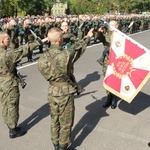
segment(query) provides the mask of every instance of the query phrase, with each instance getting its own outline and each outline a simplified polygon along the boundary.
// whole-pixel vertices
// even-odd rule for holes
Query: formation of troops
[[[66,22],[68,22],[69,28],[69,32],[74,34],[78,40],[82,39],[88,32],[91,28],[94,28],[93,33],[94,31],[94,43],[101,42],[101,36],[99,30],[100,27],[104,26],[104,20],[108,22],[112,19],[118,20],[117,21],[119,26],[118,27],[119,30],[122,31],[127,28],[130,24],[130,23],[134,21],[134,22],[129,31],[128,30],[129,34],[130,34],[145,30],[148,30],[150,26],[150,14],[145,15],[139,14],[131,14],[129,15],[83,15],[75,16],[77,15],[59,16],[28,16],[21,18],[22,17],[14,18],[4,18],[0,19],[0,31],[4,31],[5,32],[9,35],[12,41],[13,45],[12,47],[15,48],[28,42],[33,42],[34,38],[30,31],[30,29],[38,36],[42,39],[47,36],[48,30],[52,28],[53,27],[61,27],[61,23],[65,21]],[[32,51],[29,51],[27,58],[28,60],[26,61],[30,62],[34,61],[32,58]],[[43,54],[43,46],[39,46],[39,52]]]
[[[8,127],[9,131],[9,137],[14,138],[22,136],[28,132],[21,127],[17,126],[19,117],[19,99],[20,95],[19,88],[19,83],[22,83],[22,88],[26,87],[26,83],[20,78],[16,67],[23,57],[27,55],[27,61],[31,62],[35,61],[32,57],[34,48],[38,46],[39,53],[43,53],[45,47],[50,47],[40,58],[38,62],[38,69],[44,77],[49,83],[48,94],[48,102],[50,107],[51,123],[51,139],[55,150],[67,150],[71,140],[71,135],[72,125],[74,121],[74,112],[75,108],[74,103],[74,94],[77,93],[78,95],[85,90],[77,84],[74,74],[74,64],[85,51],[87,46],[90,42],[93,36],[93,44],[102,42],[105,50],[109,50],[111,42],[112,30],[105,26],[105,22],[109,22],[110,26],[117,28],[122,32],[132,34],[141,31],[148,30],[150,26],[150,15],[139,15],[131,14],[129,15],[95,15],[63,16],[27,16],[23,18],[2,18],[0,21],[0,37],[1,63],[0,63],[2,71],[1,76],[1,93],[2,113],[4,120]],[[107,99],[103,106],[105,108],[110,106],[114,110],[117,106],[116,96],[106,90],[107,95]],[[108,52],[97,61],[103,66],[103,73],[105,77],[109,55],[109,51],[105,51]],[[7,50],[9,47],[11,51]]]

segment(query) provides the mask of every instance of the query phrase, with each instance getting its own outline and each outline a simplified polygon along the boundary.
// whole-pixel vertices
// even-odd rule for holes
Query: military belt
[[[66,86],[70,84],[66,82],[57,82],[49,81],[50,85],[62,87],[62,86]]]

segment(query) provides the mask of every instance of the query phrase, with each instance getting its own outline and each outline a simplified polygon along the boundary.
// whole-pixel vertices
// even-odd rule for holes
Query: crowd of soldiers
[[[74,34],[79,40],[83,38],[88,32],[91,28],[94,28],[93,33],[94,31],[94,43],[101,42],[101,39],[99,29],[102,26],[104,26],[104,20],[108,22],[113,19],[117,20],[119,25],[118,30],[122,31],[130,25],[130,23],[134,21],[133,25],[132,26],[129,31],[130,34],[145,30],[148,30],[150,26],[150,15],[132,14],[128,15],[83,15],[75,16],[77,15],[61,16],[28,16],[21,18],[22,17],[14,18],[4,18],[0,19],[0,31],[3,31],[8,33],[11,39],[13,44],[13,48],[17,48],[20,45],[24,44],[28,42],[33,42],[34,38],[30,31],[30,29],[38,36],[42,39],[43,38],[47,36],[48,30],[52,28],[53,27],[59,27],[60,29],[62,21],[68,22],[69,26],[69,32]],[[34,61],[32,58],[32,51],[29,51],[28,56],[27,55],[28,62],[30,62]],[[43,53],[43,45],[39,46],[39,53]]]
[[[105,22],[109,22],[111,26],[113,26],[123,32],[127,31],[127,26],[128,28],[132,21],[132,25],[129,29],[129,34],[149,29],[150,25],[150,15],[113,15],[106,16],[92,15],[80,15],[78,16],[45,16],[36,16],[20,18],[4,18],[0,20],[1,24],[0,42],[1,54],[1,94],[1,98],[3,117],[5,122],[8,126],[9,130],[9,135],[10,139],[22,136],[27,133],[21,127],[17,126],[19,117],[19,85],[18,83],[23,81],[18,79],[16,64],[27,54],[27,58],[28,62],[33,62],[32,56],[34,48],[38,45],[39,49],[39,53],[43,53],[43,45],[39,45],[42,43],[46,46],[50,47],[40,58],[38,62],[38,69],[44,77],[49,83],[48,94],[48,100],[50,108],[51,122],[51,135],[55,150],[66,150],[70,143],[72,126],[74,121],[74,93],[80,94],[83,90],[78,86],[74,76],[74,64],[85,51],[87,45],[93,36],[94,43],[102,42],[105,48],[109,50],[111,40],[108,40],[106,35],[108,27],[105,26]],[[110,106],[114,110],[117,106],[116,96],[107,91],[107,99],[103,106],[105,108]],[[105,77],[105,71],[106,71],[109,54],[103,58],[103,73]],[[68,42],[70,42],[72,37],[75,37],[74,46],[68,48]],[[44,40],[40,42],[34,42],[40,38]],[[9,46],[13,50],[11,51],[6,51]],[[26,84],[23,83],[23,89]],[[112,39],[110,35],[108,39]],[[63,47],[67,50],[62,50]],[[63,41],[66,41],[65,45]],[[67,26],[69,28],[68,32]]]

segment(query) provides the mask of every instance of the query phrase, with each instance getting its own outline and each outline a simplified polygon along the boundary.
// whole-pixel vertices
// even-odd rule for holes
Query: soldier
[[[93,21],[94,35],[94,43],[96,44],[99,37],[99,31],[98,33],[99,27],[99,22],[96,16],[94,18],[93,16]]]
[[[33,43],[34,41],[35,40],[33,35],[31,34],[30,29],[34,31],[34,29],[35,29],[33,24],[32,23],[30,19],[26,19],[24,22],[24,28],[25,42],[26,44],[28,42]],[[28,49],[28,53],[27,56],[28,62],[33,62],[34,61],[32,57],[33,53],[32,49]]]
[[[7,32],[11,39],[12,43],[9,45],[13,48],[18,48],[19,46],[19,37],[18,39],[19,33],[19,28],[16,21],[13,19],[11,21],[10,19],[9,25],[7,29]]]
[[[70,48],[73,43],[74,45],[74,43],[76,40],[76,36],[72,33],[69,31],[69,27],[68,22],[63,22],[61,23],[61,27],[63,34],[63,45],[66,49]]]
[[[9,24],[5,23],[2,25],[2,32],[3,32],[7,33],[8,25]]]
[[[71,130],[73,125],[74,119],[74,94],[76,91],[76,84],[72,82],[71,77],[71,71],[74,64],[78,59],[84,52],[86,49],[87,44],[92,36],[93,36],[92,30],[89,31],[86,37],[83,38],[83,40],[79,41],[73,45],[70,49],[63,49],[62,50],[61,45],[63,41],[62,35],[62,31],[58,28],[52,28],[51,30],[50,28],[48,35],[48,39],[51,43],[51,45],[50,49],[43,54],[40,58],[38,62],[38,64],[39,70],[44,77],[49,83],[48,94],[48,100],[50,108],[51,122],[51,139],[55,150],[67,150],[67,148],[70,143]]]
[[[79,27],[82,23],[83,24],[81,28],[78,30],[77,34],[77,38],[80,40],[83,38],[84,34],[83,30],[84,32],[84,20],[82,15],[79,15],[78,21],[78,25]]]
[[[24,35],[24,29],[23,24],[23,20],[21,20],[18,22],[19,26],[19,45],[23,45]]]
[[[19,82],[17,77],[16,76],[16,63],[22,59],[22,57],[28,53],[28,49],[30,48],[31,49],[35,47],[35,46],[40,44],[35,43],[33,46],[33,43],[31,48],[31,45],[29,43],[23,47],[21,46],[17,49],[19,50],[7,50],[10,44],[10,38],[8,34],[3,32],[1,32],[0,35],[0,69],[1,67],[0,76],[0,99],[2,106],[2,114],[4,121],[7,125],[9,129],[9,137],[11,138],[15,138],[23,135],[27,132],[22,129],[22,128],[17,126],[19,117],[19,99],[20,95],[19,90]]]
[[[69,23],[69,31],[75,35],[77,38],[77,30],[76,30],[78,26],[77,25],[78,22],[76,21],[76,17],[72,17],[71,19],[70,17],[70,20],[65,21]]]
[[[104,44],[105,50],[106,51],[105,54],[103,61],[103,68],[102,72],[103,70],[103,75],[105,76],[107,68],[109,56],[109,51],[112,35],[113,37],[113,32],[110,28],[107,32],[106,36],[105,34],[106,40]],[[106,91],[107,95],[107,99],[104,104],[103,107],[105,108],[111,106],[112,109],[115,109],[117,107],[117,103],[116,96],[111,93],[112,92]],[[109,22],[109,24],[114,27],[117,28],[118,26],[118,25],[117,21],[113,20]]]
[[[69,27],[67,22],[62,22],[61,27],[62,31],[63,35],[62,33],[63,39],[63,45],[62,43],[63,48],[68,49],[76,42],[76,36],[73,34],[69,32]],[[85,89],[84,89],[80,86],[78,84],[78,88],[77,92],[78,96],[80,93],[85,91]],[[77,84],[77,82],[74,75],[73,76],[74,70],[74,68],[72,68],[72,73],[71,77],[73,81]]]

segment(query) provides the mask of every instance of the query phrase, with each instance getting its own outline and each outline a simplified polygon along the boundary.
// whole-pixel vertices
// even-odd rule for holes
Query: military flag
[[[112,42],[111,44],[107,70],[106,75],[103,82],[104,88],[124,100],[130,103],[142,88],[144,85],[148,80],[150,76],[150,50],[149,50],[142,45],[123,33],[118,30],[114,28],[113,27],[114,33],[112,38]]]

